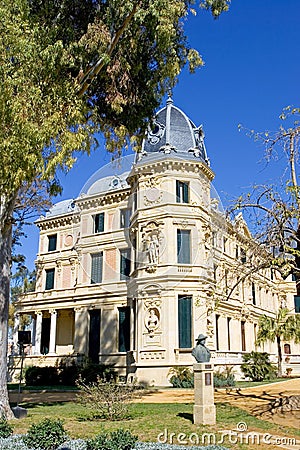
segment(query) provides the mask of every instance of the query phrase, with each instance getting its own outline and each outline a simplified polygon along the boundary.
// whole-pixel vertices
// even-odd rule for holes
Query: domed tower
[[[211,204],[210,189],[214,174],[210,168],[204,141],[204,132],[201,124],[198,128],[180,109],[173,105],[173,100],[169,98],[165,107],[158,112],[138,154],[128,178],[132,190],[133,202],[133,212],[131,218],[130,235],[133,248],[134,269],[131,275],[129,290],[134,297],[136,323],[135,338],[136,345],[135,360],[138,378],[150,380],[148,374],[156,365],[154,384],[165,384],[169,367],[178,364],[192,364],[191,349],[199,332],[208,333],[206,315],[208,298],[213,287],[213,264],[211,250]]]

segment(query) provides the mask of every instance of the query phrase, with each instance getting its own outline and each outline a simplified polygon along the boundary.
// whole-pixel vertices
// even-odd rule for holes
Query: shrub
[[[27,433],[23,438],[23,440],[28,447],[35,449],[52,450],[56,450],[60,445],[66,441],[67,435],[63,427],[62,421],[48,418],[46,418],[36,424],[31,425]]]
[[[32,366],[33,367],[28,367],[25,373],[25,381],[27,386],[36,386],[55,385],[59,384],[59,380],[58,371],[57,367],[53,367],[49,366],[44,367]]]
[[[130,431],[121,429],[113,432],[109,435],[105,433],[98,434],[98,435],[91,439],[87,440],[87,450],[128,450],[133,449],[137,440],[137,436],[132,435]]]
[[[103,364],[88,363],[83,366],[79,368],[78,375],[82,380],[82,381],[86,383],[97,382],[98,377],[105,381],[113,380],[117,380],[117,374],[115,370],[114,370],[112,366]]]
[[[243,362],[241,365],[241,369],[244,375],[249,378],[253,381],[262,381],[266,379],[270,379],[275,378],[276,374],[276,367],[271,363],[269,359],[269,355],[265,352],[257,352],[253,351],[250,353],[243,355]]]
[[[67,361],[61,361],[57,366],[53,367],[52,366],[40,367],[36,366],[28,367],[25,373],[25,381],[27,386],[43,386],[62,385],[75,386],[76,380],[80,377],[86,382],[96,382],[98,376],[105,380],[116,379],[117,375],[116,371],[112,367],[112,366],[101,364],[88,363],[82,366],[76,365],[74,362],[70,363]]]
[[[171,375],[170,381],[174,388],[193,388],[194,386],[194,376],[192,372],[189,368],[185,367],[172,367],[169,371],[169,375]]]
[[[224,370],[218,369],[214,374],[214,387],[216,388],[231,387],[235,386],[235,377],[233,373],[233,367],[231,366],[225,366]]]
[[[80,378],[76,383],[81,392],[77,397],[78,401],[90,409],[94,418],[100,418],[112,420],[120,420],[129,417],[128,410],[128,404],[132,399],[138,395],[138,388],[134,385],[121,385],[115,382],[114,380],[106,381],[98,377],[96,382],[90,383],[89,384],[84,382]]]
[[[13,431],[13,428],[8,423],[6,419],[2,416],[0,419],[0,438],[6,438],[12,435]]]

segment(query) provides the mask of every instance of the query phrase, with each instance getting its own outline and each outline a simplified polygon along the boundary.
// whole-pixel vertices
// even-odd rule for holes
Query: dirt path
[[[274,423],[281,425],[299,428],[300,420],[300,410],[290,411],[292,410],[282,411],[280,404],[286,397],[294,395],[300,395],[300,378],[256,387],[239,389],[226,390],[219,390],[215,392],[215,403],[222,403],[226,402],[243,409],[247,411],[251,414]],[[148,393],[138,400],[146,403],[193,403],[194,399],[194,393],[193,389],[159,389]],[[57,391],[41,391],[39,392],[25,391],[21,394],[21,403],[46,403],[72,401],[76,399],[76,392],[72,391],[63,392]],[[17,402],[17,392],[10,392],[10,402]],[[273,404],[276,400],[280,407]]]

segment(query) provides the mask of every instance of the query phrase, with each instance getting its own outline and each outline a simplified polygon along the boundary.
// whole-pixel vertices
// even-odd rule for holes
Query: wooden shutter
[[[192,296],[178,296],[178,320],[179,342],[179,348],[191,348],[192,346],[191,338],[192,326],[192,312],[191,308],[192,304]]]
[[[91,283],[93,284],[100,283],[102,282],[102,278],[103,258],[103,253],[101,252],[102,253],[93,254],[91,255],[92,259],[91,272]]]
[[[119,339],[118,348],[119,352],[125,352],[130,350],[130,308],[128,307],[120,307],[122,308],[118,308],[119,312]]]

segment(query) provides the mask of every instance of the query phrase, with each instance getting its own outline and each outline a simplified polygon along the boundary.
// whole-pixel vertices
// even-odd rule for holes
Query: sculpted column
[[[193,416],[194,420],[194,424],[213,425],[216,423],[216,414],[214,402],[213,370],[213,364],[209,363],[210,359],[210,351],[205,345],[205,340],[208,338],[202,334],[200,334],[197,339],[197,346],[193,349],[192,354],[196,358],[197,363],[193,365],[194,373],[194,393],[195,397],[194,412]]]
[[[41,342],[42,324],[42,313],[41,311],[37,311],[36,314],[36,322],[35,335],[35,339],[34,354],[40,354],[41,352]]]
[[[57,311],[55,310],[50,310],[51,317],[50,328],[50,334],[49,351],[49,355],[53,354],[57,354],[55,353],[56,347],[56,338],[57,318]]]

